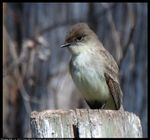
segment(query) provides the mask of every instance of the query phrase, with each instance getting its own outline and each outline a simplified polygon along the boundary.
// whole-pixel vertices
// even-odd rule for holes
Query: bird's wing
[[[115,103],[116,109],[120,109],[120,107],[122,103],[122,93],[119,83],[118,83],[111,78],[109,74],[105,73],[105,75],[104,73],[107,84],[109,88],[110,93],[112,96]]]

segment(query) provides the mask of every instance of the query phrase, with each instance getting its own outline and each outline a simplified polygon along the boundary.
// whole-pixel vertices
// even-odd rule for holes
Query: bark
[[[32,137],[35,138],[106,138],[110,137],[123,138],[141,138],[142,136],[142,130],[141,123],[139,117],[132,113],[122,111],[102,110],[81,109],[78,109],[74,110],[48,110],[40,112],[35,111],[31,113],[31,121]]]

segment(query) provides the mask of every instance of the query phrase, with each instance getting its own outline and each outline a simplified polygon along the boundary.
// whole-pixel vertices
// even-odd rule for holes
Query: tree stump
[[[78,109],[74,110],[48,110],[40,112],[35,111],[31,113],[31,121],[32,137],[35,138],[107,138],[111,137],[124,138],[141,138],[142,136],[142,130],[141,123],[139,117],[132,113],[125,111],[103,110],[81,109]]]

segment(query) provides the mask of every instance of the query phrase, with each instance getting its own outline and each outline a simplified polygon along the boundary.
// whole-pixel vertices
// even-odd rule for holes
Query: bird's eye
[[[76,41],[81,41],[83,37],[82,36],[78,36],[76,39]]]

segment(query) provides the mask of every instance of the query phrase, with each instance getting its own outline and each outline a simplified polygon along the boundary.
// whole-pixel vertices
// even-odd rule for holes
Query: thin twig
[[[131,27],[129,35],[128,40],[124,46],[123,47],[123,55],[119,62],[118,61],[119,68],[121,66],[122,62],[124,59],[127,53],[129,47],[133,38],[133,35],[135,30],[136,24],[136,18],[137,20],[136,15],[137,14],[133,15],[133,11],[129,9],[128,12],[129,10],[128,15],[129,13],[129,18],[131,22]]]
[[[14,42],[11,40],[7,32],[6,33],[7,37],[10,43],[8,44],[10,44],[9,49],[10,47],[10,52],[13,59],[12,62],[13,60],[13,65],[12,65],[15,71],[15,72],[14,74],[17,80],[17,84],[20,91],[21,95],[22,96],[24,100],[23,99],[25,107],[27,112],[30,113],[31,111],[31,107],[29,103],[29,101],[31,102],[38,103],[39,105],[39,101],[30,97],[26,91],[23,84],[23,81],[19,72],[18,64],[19,64],[17,53],[16,51]]]
[[[112,31],[113,35],[114,36],[112,36],[115,43],[116,51],[116,58],[117,64],[122,56],[122,51],[121,47],[122,49],[120,39],[120,35],[116,28],[112,15],[110,11],[107,12],[108,18],[108,20],[111,26]],[[105,7],[107,7],[106,4]]]

